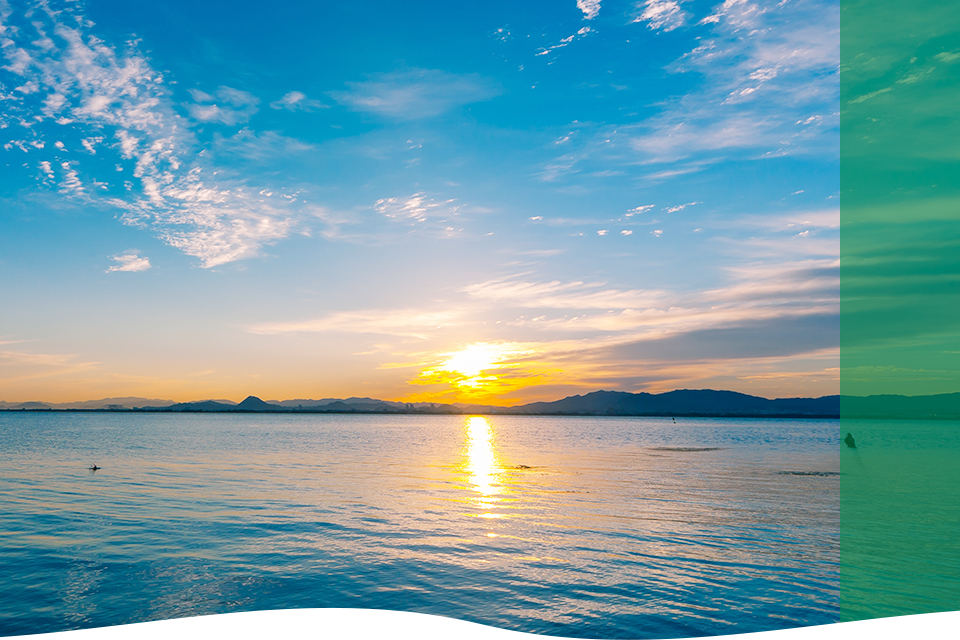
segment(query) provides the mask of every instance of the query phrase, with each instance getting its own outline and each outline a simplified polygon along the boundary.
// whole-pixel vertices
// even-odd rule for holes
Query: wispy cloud
[[[678,158],[699,151],[721,151],[735,149],[765,149],[770,154],[800,152],[827,130],[825,118],[836,124],[835,101],[838,94],[837,70],[839,61],[838,39],[839,17],[835,6],[827,4],[801,5],[743,0],[727,0],[702,22],[714,32],[677,62],[674,70],[680,72],[702,72],[706,81],[700,91],[687,95],[657,119],[650,122],[649,133],[635,137],[633,147],[652,157],[664,159]]]
[[[389,335],[408,338],[427,339],[436,329],[457,325],[461,320],[461,313],[452,311],[427,311],[416,309],[377,309],[364,311],[334,313],[316,319],[293,322],[278,322],[257,324],[248,328],[249,333],[265,334],[334,332]]]
[[[358,111],[369,112],[392,118],[409,120],[436,116],[456,107],[493,98],[502,92],[496,83],[477,74],[456,75],[439,70],[421,69],[413,69],[376,75],[365,81],[347,83],[349,90],[332,92],[331,96],[338,102]]]
[[[324,108],[329,108],[329,106],[318,100],[314,99],[310,99],[303,93],[299,91],[291,91],[278,100],[271,102],[269,106],[273,109],[283,109],[291,111],[311,111]]]
[[[410,220],[418,222],[427,222],[429,213],[433,210],[452,204],[453,200],[448,200],[444,202],[435,202],[420,192],[407,197],[394,197],[379,199],[374,205],[375,210],[387,218],[398,220]],[[440,209],[447,213],[452,213],[447,209]]]
[[[111,259],[118,263],[110,267],[106,270],[107,273],[114,272],[138,272],[150,269],[151,265],[148,258],[139,256],[137,252],[130,252],[114,256]]]
[[[601,0],[577,0],[577,7],[583,12],[585,20],[591,20],[598,15],[601,7]]]
[[[644,22],[652,30],[669,32],[683,25],[688,14],[682,10],[677,0],[647,0],[637,7],[639,15],[635,18],[633,22]]]
[[[688,202],[690,203],[685,203],[665,208],[666,213],[674,213],[678,212],[683,211],[686,207],[696,205],[702,203],[696,202]]]
[[[686,94],[662,101],[660,113],[636,122],[598,128],[573,148],[567,142],[563,154],[545,163],[540,178],[552,182],[576,174],[588,163],[624,166],[662,165],[645,176],[648,181],[658,181],[702,170],[727,158],[758,159],[795,154],[839,155],[836,133],[838,124],[839,11],[835,4],[818,1],[799,3],[764,0],[726,0],[698,22],[675,0],[648,0],[637,5],[636,22],[657,31],[697,32],[696,46],[667,66],[670,72],[689,75],[693,87]]]
[[[191,130],[194,123],[178,114],[162,74],[154,70],[132,42],[121,52],[89,32],[93,27],[75,4],[50,2],[28,11],[23,26],[5,28],[2,48],[4,84],[25,89],[6,96],[0,116],[0,130],[22,132],[6,144],[49,156],[38,164],[44,181],[54,182],[63,194],[90,202],[103,202],[122,209],[121,221],[146,229],[210,267],[256,255],[264,244],[281,239],[297,228],[301,216],[289,202],[272,202],[258,195],[262,188],[212,177],[217,173],[204,159]],[[210,94],[194,89],[187,111],[196,122],[232,124],[244,121],[256,112],[259,100],[247,92],[222,86]],[[98,149],[115,154],[118,171],[98,179],[59,139],[79,131],[86,159]],[[14,12],[6,8],[5,23]],[[43,144],[52,139],[56,145]]]
[[[282,135],[273,131],[263,131],[259,132],[246,128],[227,138],[215,136],[214,150],[218,153],[227,154],[232,157],[241,157],[245,159],[261,161],[276,158],[285,158],[313,150],[314,146],[297,139]]]
[[[544,56],[550,54],[571,44],[576,40],[583,38],[596,32],[588,25],[579,29],[576,33],[561,39],[560,41],[553,45],[539,49],[535,56]],[[562,144],[569,140],[569,134],[556,141],[556,144]]]
[[[645,308],[664,302],[666,292],[661,290],[629,290],[603,289],[603,283],[585,283],[580,281],[566,282],[555,281],[540,283],[511,279],[487,281],[466,286],[460,290],[473,298],[483,300],[510,307],[565,309]]]
[[[194,89],[188,90],[196,102],[186,105],[187,110],[193,118],[202,122],[216,122],[228,125],[232,125],[247,122],[258,110],[259,99],[247,92],[222,85],[213,95]]]
[[[15,392],[19,386],[34,380],[52,378],[87,372],[98,367],[99,362],[79,360],[79,356],[72,354],[41,353],[5,350],[0,350],[0,382],[7,393]]]

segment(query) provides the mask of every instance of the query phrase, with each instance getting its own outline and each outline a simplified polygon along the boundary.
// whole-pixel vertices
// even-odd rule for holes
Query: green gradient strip
[[[954,1],[842,1],[841,27],[841,394],[862,396],[880,394],[925,395],[960,391],[960,24],[960,6]],[[840,619],[849,620],[960,609],[960,423],[953,421],[856,420],[843,417],[842,428],[856,437],[857,449],[841,446]]]

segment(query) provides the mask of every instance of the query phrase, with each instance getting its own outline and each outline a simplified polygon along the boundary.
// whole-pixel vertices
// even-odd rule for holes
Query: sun
[[[558,368],[540,361],[541,351],[538,344],[510,342],[475,342],[461,346],[457,351],[433,353],[426,361],[416,378],[410,380],[411,384],[430,386],[430,391],[409,395],[405,401],[433,401],[437,400],[480,401],[488,402],[526,387],[543,383],[563,373]]]
[[[440,365],[438,369],[460,374],[468,379],[479,378],[482,372],[500,368],[500,362],[507,353],[506,349],[501,345],[489,343],[477,343],[468,346],[458,352],[447,354],[447,360]]]
[[[478,342],[462,347],[459,351],[437,354],[442,361],[421,371],[420,376],[421,382],[432,383],[445,383],[465,391],[481,391],[496,386],[498,379],[497,371],[517,366],[512,361],[519,356],[525,355],[526,351],[508,343],[498,343]]]

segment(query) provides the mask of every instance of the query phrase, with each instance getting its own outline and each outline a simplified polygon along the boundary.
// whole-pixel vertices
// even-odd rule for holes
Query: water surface
[[[809,420],[534,417],[200,414],[20,413],[0,413],[0,635],[37,633],[233,611],[311,607],[355,607],[403,610],[450,616],[521,631],[573,637],[663,637],[737,633],[833,622],[838,616],[839,421]]]

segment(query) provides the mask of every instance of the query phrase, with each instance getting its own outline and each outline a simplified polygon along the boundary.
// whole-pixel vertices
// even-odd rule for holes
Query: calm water
[[[36,633],[232,611],[310,607],[362,607],[440,614],[527,632],[580,637],[660,637],[734,633],[834,622],[838,617],[839,421],[622,418],[525,417],[105,414],[101,413],[0,413],[0,635]]]

